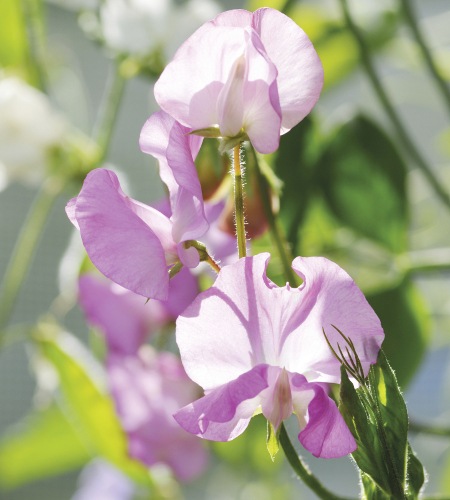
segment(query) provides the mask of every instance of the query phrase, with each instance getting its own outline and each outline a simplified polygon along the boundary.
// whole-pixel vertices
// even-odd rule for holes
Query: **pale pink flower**
[[[323,68],[313,45],[300,27],[285,15],[271,8],[262,8],[252,13],[245,10],[233,10],[222,13],[201,27],[180,47],[155,84],[155,97],[161,108],[191,130],[198,130],[216,127],[222,137],[248,137],[257,151],[270,154],[278,148],[280,134],[286,133],[307,115],[318,100],[323,83]]]
[[[156,209],[130,198],[122,191],[116,174],[106,169],[95,169],[88,174],[79,195],[67,204],[66,211],[69,218],[80,231],[84,246],[92,262],[106,276],[123,287],[146,297],[164,300],[168,299],[169,287],[168,269],[178,261],[191,269],[199,264],[199,255],[195,248],[186,248],[184,244],[187,240],[197,239],[207,231],[208,225],[204,212],[201,188],[195,168],[194,160],[203,139],[187,135],[186,129],[163,112],[158,112],[151,117],[144,128],[141,138],[142,148],[159,159],[161,177],[168,187],[172,214],[170,219]]]
[[[334,348],[341,338],[335,327],[352,339],[366,374],[370,365],[375,362],[384,334],[379,320],[359,289],[347,273],[334,263],[322,257],[295,258],[292,268],[304,280],[300,288],[278,287],[266,277],[266,270],[269,254],[261,254],[254,257],[244,258],[222,269],[213,287],[199,294],[194,301],[178,318],[176,336],[184,367],[189,376],[205,390],[205,396],[177,412],[175,417],[183,428],[196,435],[210,440],[227,441],[236,437],[244,431],[255,412],[259,409],[277,430],[282,421],[295,412],[300,427],[299,440],[313,455],[326,458],[342,456],[355,450],[356,443],[334,403],[323,388],[323,383],[340,383],[340,364],[333,355],[324,337],[323,328]]]

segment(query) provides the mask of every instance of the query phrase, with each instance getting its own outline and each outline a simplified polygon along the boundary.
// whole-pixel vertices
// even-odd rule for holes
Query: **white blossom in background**
[[[16,77],[0,78],[0,182],[3,178],[3,188],[10,182],[16,181],[33,186],[38,185],[44,179],[49,159],[50,151],[62,141],[68,129],[68,125],[62,117],[55,111],[46,95],[35,89]]]
[[[149,55],[156,50],[161,49],[166,57],[171,57],[177,48],[184,40],[188,36],[203,23],[212,18],[221,11],[219,5],[212,0],[193,0],[178,6],[171,0],[105,0],[100,9],[100,23],[103,36],[106,46],[119,53],[125,53],[140,57]]]
[[[163,39],[172,7],[171,0],[150,1],[146,0],[105,0],[100,9],[100,20],[101,28],[106,45],[117,52],[142,56],[150,53],[157,48]]]

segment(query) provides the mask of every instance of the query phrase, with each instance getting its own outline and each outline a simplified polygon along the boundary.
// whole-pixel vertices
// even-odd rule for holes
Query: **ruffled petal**
[[[155,157],[159,163],[161,178],[169,189],[172,217],[172,237],[177,243],[190,239],[197,239],[208,230],[208,225],[204,212],[202,193],[194,161],[202,142],[202,137],[188,135],[190,130],[184,127],[165,112],[161,111],[152,115],[145,124],[142,130],[140,138],[140,146],[142,151]]]
[[[278,70],[269,58],[259,37],[253,29],[247,29],[246,34],[247,41],[246,48],[246,56],[248,67],[244,89],[243,103],[244,107],[243,127],[255,149],[259,152],[265,154],[271,153],[278,149],[281,123],[281,111],[278,92],[277,80]]]
[[[253,414],[260,404],[260,394],[268,387],[267,376],[268,366],[260,365],[221,387],[214,389],[202,398],[178,411],[174,416],[176,420],[186,431],[206,439],[216,441],[229,441],[235,438],[245,430]]]
[[[116,175],[111,171],[104,169],[96,169],[88,174],[76,202],[75,216],[80,228],[81,237],[86,250],[93,263],[104,275],[125,288],[143,296],[163,300],[167,299],[169,282],[166,259],[164,248],[174,245],[170,240],[171,222],[156,210],[128,198],[122,191]]]
[[[218,117],[217,104],[218,97],[236,60],[243,52],[244,31],[240,28],[217,26],[212,21],[205,24],[186,40],[176,53],[172,61],[168,64],[155,84],[154,90],[156,100],[162,109],[182,124],[195,130],[217,125],[219,121]]]
[[[326,342],[322,328],[336,350],[338,343],[344,347],[345,342],[334,327],[339,328],[353,342],[366,374],[371,364],[375,363],[384,335],[380,321],[360,290],[350,276],[336,264],[323,257],[311,257],[307,258],[297,257],[293,262],[293,270],[304,279],[304,284],[298,289],[302,300],[302,314],[289,326],[290,333],[286,335],[281,358],[284,364],[290,371],[303,374],[311,381],[340,383],[340,364],[335,358]]]
[[[291,379],[291,384],[293,403],[299,422],[307,422],[297,437],[302,445],[316,457],[327,458],[338,458],[353,452],[357,447],[355,440],[334,402],[319,384],[308,383],[303,375],[295,374]]]
[[[253,258],[240,259],[237,263],[222,268],[213,286],[199,295],[177,320],[176,337],[185,369],[191,379],[207,390],[212,389],[232,381],[258,364],[267,363],[277,365],[273,352],[274,345],[267,319],[276,306],[272,303],[259,305],[259,289],[265,287],[263,280],[268,254],[262,254]],[[266,341],[260,338],[264,335],[271,336],[267,340],[270,360],[265,357],[263,345]]]
[[[252,25],[260,37],[268,56],[278,71],[277,81],[279,98],[282,114],[281,133],[285,133],[302,120],[312,109],[319,97],[323,84],[323,68],[317,53],[308,37],[300,27],[287,16],[276,10],[269,8],[261,8],[253,13]]]

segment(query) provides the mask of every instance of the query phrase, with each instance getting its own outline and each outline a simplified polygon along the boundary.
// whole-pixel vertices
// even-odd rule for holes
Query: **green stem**
[[[450,114],[450,88],[437,67],[415,18],[414,9],[411,0],[400,0],[404,15],[404,17],[410,28],[421,51],[425,63],[437,86],[441,93],[447,107],[447,110]]]
[[[0,333],[7,326],[14,308],[19,292],[27,274],[34,253],[44,229],[48,216],[53,205],[62,191],[65,184],[59,179],[49,179],[42,187],[29,211],[27,218],[22,228],[8,264],[0,294]]]
[[[289,283],[294,287],[298,281],[298,278],[291,266],[293,258],[287,243],[284,237],[279,223],[273,211],[268,182],[261,170],[257,154],[253,148],[252,149],[255,161],[257,177],[264,211],[268,222],[272,239],[276,247],[282,264],[285,277]]]
[[[298,476],[320,499],[327,500],[346,500],[345,497],[341,497],[336,495],[323,486],[321,482],[310,472],[297,453],[292,444],[283,423],[282,425],[281,423],[279,436],[279,440],[287,459],[294,471]]]
[[[240,145],[236,145],[233,150],[233,165],[234,187],[235,222],[239,258],[246,256],[246,240],[245,221],[244,212],[243,189],[243,173],[241,168]]]
[[[424,175],[429,183],[443,203],[450,209],[450,195],[442,187],[442,183],[436,178],[434,173],[423,157],[403,125],[375,70],[369,49],[361,33],[352,18],[347,4],[347,0],[340,0],[344,17],[348,27],[359,47],[361,61],[374,90],[384,109],[396,130],[398,136],[402,142],[405,150],[408,152],[411,158]]]
[[[450,271],[450,249],[446,248],[442,248],[440,249],[434,249],[411,252],[404,256],[399,256],[398,267],[406,274],[423,274]]]
[[[416,433],[423,433],[450,438],[450,428],[441,427],[437,427],[432,425],[426,424],[422,424],[415,422],[409,422],[409,431]]]
[[[99,165],[104,161],[107,155],[118,113],[123,96],[125,87],[126,79],[122,76],[118,62],[115,62],[110,71],[107,86],[100,109],[98,120],[94,129],[93,136],[99,147],[100,153],[97,163]]]
[[[45,91],[47,87],[47,77],[45,69],[45,50],[44,35],[45,31],[43,23],[42,12],[42,7],[37,0],[21,0],[21,4],[27,37],[27,43],[29,64],[32,69],[33,75],[36,79],[36,84],[41,91]]]

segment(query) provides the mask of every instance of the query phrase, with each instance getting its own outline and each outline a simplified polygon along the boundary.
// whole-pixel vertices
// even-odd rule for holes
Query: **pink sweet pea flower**
[[[304,32],[290,18],[272,8],[261,8],[253,13],[243,10],[233,10],[225,12],[203,25],[180,47],[155,84],[155,97],[161,108],[191,130],[199,130],[213,127],[218,128],[221,136],[230,138],[246,134],[256,149],[262,153],[271,153],[278,148],[280,134],[286,133],[307,115],[318,100],[323,83],[323,68],[314,47]]]
[[[193,161],[201,144],[201,138],[187,135],[185,128],[161,111],[152,116],[145,126],[141,143],[146,150],[160,160],[160,173],[169,190],[172,215],[170,219],[157,210],[129,197],[122,191],[117,177],[112,171],[105,169],[95,169],[88,174],[78,197],[69,201],[66,211],[71,221],[80,231],[84,246],[92,262],[104,275],[125,288],[145,297],[166,300],[169,292],[169,281],[168,268],[179,260],[187,267],[196,267],[200,261],[196,248],[185,248],[184,241],[198,238],[208,230],[208,224],[204,212],[200,185]],[[153,138],[145,140],[145,134]]]
[[[118,415],[123,428],[127,435],[130,456],[139,460],[150,467],[161,462],[169,466],[179,481],[188,481],[200,475],[206,469],[208,453],[200,440],[180,427],[173,418],[174,413],[197,396],[197,388],[187,376],[178,358],[169,352],[158,353],[149,346],[143,346],[137,355],[133,356],[110,355],[107,362],[108,379]]]
[[[94,274],[84,274],[79,279],[79,301],[89,323],[99,328],[105,337],[108,351],[123,354],[135,354],[148,337],[172,321],[191,303],[198,293],[199,289],[197,280],[188,269],[184,267],[169,283],[169,301],[150,300],[147,304],[143,297],[132,292],[101,276]]]
[[[187,481],[199,475],[207,466],[207,453],[200,440],[180,428],[173,418],[173,413],[197,396],[198,388],[187,376],[179,359],[171,353],[158,353],[148,345],[143,345],[150,330],[160,324],[164,317],[159,308],[166,305],[152,301],[147,305],[142,297],[133,296],[129,291],[120,292],[114,287],[109,287],[95,277],[83,276],[80,280],[80,304],[86,315],[88,322],[100,328],[105,336],[107,351],[106,361],[107,379],[121,424],[127,435],[130,456],[141,461],[149,467],[162,463],[169,466],[178,480]],[[172,280],[170,295],[173,311],[185,306],[191,276],[186,269]],[[156,324],[151,325],[152,317]]]
[[[300,288],[278,287],[266,277],[266,270],[269,254],[261,254],[254,257],[244,258],[222,269],[213,287],[199,295],[177,320],[177,341],[186,373],[205,390],[205,396],[177,412],[175,418],[182,427],[193,434],[210,440],[229,441],[244,431],[258,407],[277,430],[284,419],[295,413],[300,427],[299,440],[314,456],[328,458],[343,456],[355,450],[356,443],[338,410],[323,388],[323,383],[340,383],[340,364],[334,357],[323,335],[323,327],[333,347],[342,340],[335,327],[352,339],[366,373],[376,359],[384,334],[379,320],[359,289],[347,273],[334,263],[322,257],[296,258],[291,266],[304,282]]]

